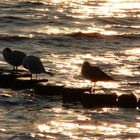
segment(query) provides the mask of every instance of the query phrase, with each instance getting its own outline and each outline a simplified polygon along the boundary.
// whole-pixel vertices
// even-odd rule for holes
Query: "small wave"
[[[115,35],[107,35],[99,33],[93,32],[88,33],[82,32],[74,32],[76,33],[72,33],[68,34],[68,36],[82,38],[80,37],[85,38],[122,38],[135,39],[139,39],[140,38],[140,34],[125,34],[117,35],[119,34]]]
[[[39,20],[34,18],[33,19],[26,16],[21,16],[23,17],[10,15],[8,16],[0,16],[0,20],[3,24],[5,26],[13,25],[14,26],[21,26],[21,28],[24,26],[31,26],[38,25],[39,24]]]
[[[6,100],[4,101],[0,101],[0,105],[4,107],[15,106],[19,105],[19,103],[15,101],[10,101]]]
[[[30,39],[30,37],[25,36],[21,35],[23,36],[19,35],[0,35],[0,39],[1,41],[5,41],[12,42],[10,41],[14,42],[12,41],[18,41]]]
[[[77,32],[68,34],[69,36],[76,37],[93,37],[91,38],[101,37],[101,34],[99,33],[94,33],[96,32],[92,33],[88,33],[80,32]]]
[[[104,24],[108,24],[119,25],[126,25],[124,26],[128,25],[132,25],[132,20],[135,18],[129,18],[131,17],[127,18],[115,18],[109,17],[105,17],[103,18],[99,18],[96,20],[100,20],[98,21]],[[137,20],[137,19],[136,18],[136,20]]]
[[[3,20],[14,21],[12,20],[17,21],[24,21],[24,23],[26,19],[24,18],[12,16],[1,16],[0,18],[1,22]]]
[[[28,7],[37,6],[41,6],[45,4],[42,2],[36,1],[38,2],[32,1],[24,1],[26,2],[21,2],[17,3],[16,7],[19,7],[17,8],[22,7]]]

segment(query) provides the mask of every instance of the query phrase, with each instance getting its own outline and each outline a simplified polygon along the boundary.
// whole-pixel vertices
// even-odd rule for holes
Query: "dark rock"
[[[82,98],[81,102],[82,100],[82,105],[85,107],[92,108],[107,107],[113,107],[117,105],[117,101],[116,101],[118,97],[117,94],[94,94],[84,93],[83,95],[82,93]]]
[[[31,75],[30,74],[26,74],[22,73],[24,74],[20,73],[13,73],[13,71],[10,72],[10,70],[2,69],[0,69],[0,87],[3,88],[11,88],[11,84],[13,84],[13,80],[14,82],[17,78],[30,77]]]
[[[47,96],[48,95],[58,95],[62,94],[64,86],[60,86],[52,84],[45,84],[39,83],[35,85],[34,90],[35,94]]]
[[[10,88],[11,87],[11,83],[14,82],[12,81],[16,79],[16,76],[12,74],[2,74],[4,73],[0,74],[0,87],[3,88]]]
[[[77,100],[81,99],[80,96],[81,98],[81,93],[84,93],[82,92],[87,91],[87,88],[78,88],[66,87],[63,85],[59,85],[50,83],[46,84],[41,83],[37,84],[36,84],[34,88],[34,90],[35,94],[44,95],[62,95],[63,99],[63,101],[68,101],[76,99]]]
[[[90,89],[88,88],[74,88],[70,87],[72,88],[64,88],[63,91],[62,95],[63,103],[68,102],[74,102],[81,101],[82,94],[86,91],[90,91]]]
[[[136,108],[137,106],[137,99],[135,95],[133,94],[122,94],[124,95],[120,95],[118,98],[118,107],[127,108]]]
[[[11,88],[14,89],[18,90],[23,89],[29,89],[34,88],[37,83],[41,82],[48,81],[47,79],[42,79],[38,80],[34,79],[36,80],[26,79],[14,79],[11,84]]]

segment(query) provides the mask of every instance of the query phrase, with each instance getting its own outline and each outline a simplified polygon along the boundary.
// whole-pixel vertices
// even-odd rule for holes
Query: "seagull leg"
[[[13,74],[16,74],[16,66],[13,66]]]
[[[95,83],[94,81],[94,87],[93,92],[95,92],[96,81]]]
[[[15,66],[15,71],[17,75],[17,68],[18,70],[17,66]]]
[[[91,80],[91,92],[90,90],[91,93],[95,91],[95,84],[93,88],[93,82]]]
[[[91,86],[90,93],[92,93],[92,80],[91,82]]]
[[[37,79],[37,73],[36,75],[36,81]]]
[[[91,93],[95,92],[95,89],[96,83],[95,81],[93,86],[92,83],[94,82],[91,82]]]
[[[15,66],[13,66],[13,73],[15,70]]]
[[[31,74],[31,81],[32,79],[32,72]]]

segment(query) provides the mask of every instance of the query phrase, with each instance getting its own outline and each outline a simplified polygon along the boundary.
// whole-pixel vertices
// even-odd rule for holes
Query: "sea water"
[[[56,76],[52,77],[41,73],[38,77],[48,79],[50,83],[54,83],[71,87],[90,87],[90,82],[82,77],[80,72],[83,62],[87,61],[99,67],[105,72],[113,77],[117,81],[113,82],[97,82],[96,87],[96,93],[116,93],[117,95],[134,93],[137,97],[137,99],[140,98],[140,0],[86,0],[24,0],[1,0],[0,5],[0,68],[12,69],[12,67],[3,60],[2,51],[5,47],[22,51],[29,55],[39,56],[46,70],[53,72]],[[43,97],[35,95],[33,90],[18,90],[20,91],[0,88],[0,139],[3,140],[44,140],[48,139],[53,140],[63,140],[67,139],[76,140],[107,139],[113,139],[117,140],[122,139],[132,139],[136,140],[140,139],[140,113],[139,109],[110,108],[86,109],[79,103],[75,104],[63,104],[61,96],[51,96]],[[25,70],[22,66],[18,69]]]

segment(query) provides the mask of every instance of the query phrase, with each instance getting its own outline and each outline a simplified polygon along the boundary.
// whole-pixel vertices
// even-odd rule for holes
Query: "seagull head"
[[[90,66],[89,62],[85,61],[83,64],[83,67],[89,67]]]
[[[6,48],[2,51],[8,53],[12,52],[13,51],[9,48]]]

